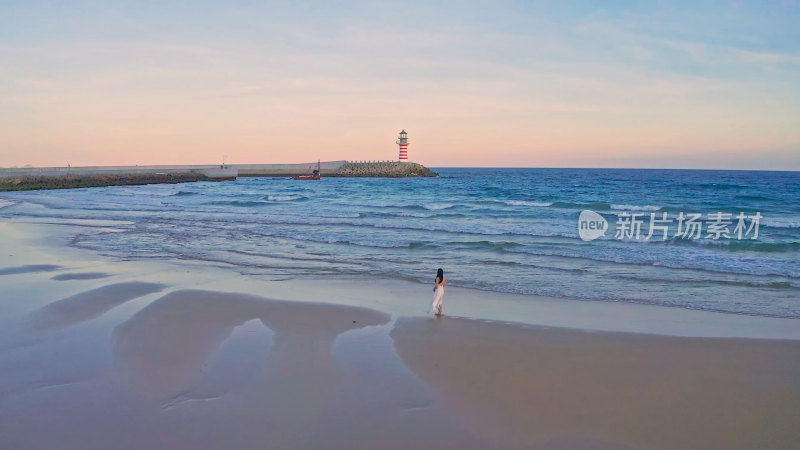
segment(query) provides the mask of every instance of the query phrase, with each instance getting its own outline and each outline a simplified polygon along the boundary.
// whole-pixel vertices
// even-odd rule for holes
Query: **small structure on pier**
[[[397,141],[396,142],[399,147],[399,162],[407,162],[408,160],[407,148],[408,144],[408,139],[406,131],[403,129],[400,133]]]

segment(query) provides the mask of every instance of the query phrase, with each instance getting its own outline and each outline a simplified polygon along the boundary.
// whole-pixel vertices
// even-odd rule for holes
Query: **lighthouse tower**
[[[395,142],[399,145],[399,162],[407,162],[408,158],[407,152],[408,140],[407,134],[405,130],[402,130],[399,135],[399,139]]]

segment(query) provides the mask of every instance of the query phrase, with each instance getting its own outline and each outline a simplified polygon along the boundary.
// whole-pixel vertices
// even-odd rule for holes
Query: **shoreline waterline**
[[[341,277],[302,275],[295,276],[250,274],[238,267],[207,261],[126,259],[99,255],[93,251],[74,247],[69,244],[86,227],[68,224],[0,222],[0,250],[9,254],[31,253],[30,259],[9,258],[9,267],[22,267],[27,263],[46,266],[42,271],[49,277],[64,275],[74,283],[96,284],[98,280],[91,277],[82,282],[78,274],[103,272],[100,282],[111,280],[169,284],[166,293],[184,286],[217,291],[259,295],[269,292],[270,297],[289,301],[320,302],[370,308],[395,316],[424,316],[430,300],[430,285],[409,280],[355,276]],[[669,336],[723,338],[778,339],[800,340],[800,319],[776,318],[622,302],[591,301],[477,290],[449,285],[445,301],[445,315],[472,320],[580,330],[651,334]],[[90,230],[101,229],[109,223],[101,221],[91,225]]]
[[[327,178],[310,184],[281,179],[247,178],[231,182],[10,193],[0,194],[0,220],[84,222],[101,218],[113,221],[105,232],[79,232],[73,245],[117,258],[199,260],[228,264],[254,276],[290,277],[323,275],[353,278],[401,278],[426,284],[437,267],[444,267],[452,286],[556,298],[648,304],[769,317],[800,317],[800,219],[792,209],[793,193],[800,184],[791,173],[760,174],[696,171],[665,171],[463,170],[441,170],[442,178]],[[667,215],[673,222],[669,240],[638,241],[614,239],[614,233],[587,243],[578,238],[577,220],[582,209],[593,209],[612,227],[624,214]],[[758,239],[675,239],[675,217],[682,212],[709,215],[716,211],[762,214]]]

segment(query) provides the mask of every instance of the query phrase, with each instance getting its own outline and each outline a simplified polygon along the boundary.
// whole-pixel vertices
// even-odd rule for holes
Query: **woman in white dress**
[[[434,293],[434,297],[430,308],[428,313],[432,313],[438,316],[441,316],[443,311],[443,304],[444,288],[446,284],[446,279],[444,278],[443,269],[439,268],[437,271],[437,275],[435,281],[435,285],[433,289]]]

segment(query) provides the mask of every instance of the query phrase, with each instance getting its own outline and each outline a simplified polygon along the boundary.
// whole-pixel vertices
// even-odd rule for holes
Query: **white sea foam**
[[[612,210],[629,211],[657,211],[661,209],[661,206],[646,205],[642,206],[634,205],[616,204],[612,204],[611,207]]]
[[[399,217],[406,217],[423,218],[432,217],[433,214],[414,213],[408,212],[400,212],[392,214]]]
[[[448,209],[453,207],[456,205],[449,203],[433,203],[429,204],[423,205],[424,208],[430,210],[439,210]]]
[[[777,219],[771,219],[765,218],[761,220],[761,224],[767,227],[776,228],[800,228],[800,219],[794,220],[789,218]]]
[[[284,201],[289,201],[298,200],[304,198],[303,196],[293,195],[288,195],[282,196],[278,195],[274,196],[273,195],[269,195],[266,200],[279,202]]]
[[[543,207],[547,207],[552,205],[552,202],[538,202],[526,201],[511,200],[503,202],[507,205],[512,206],[522,206]]]

